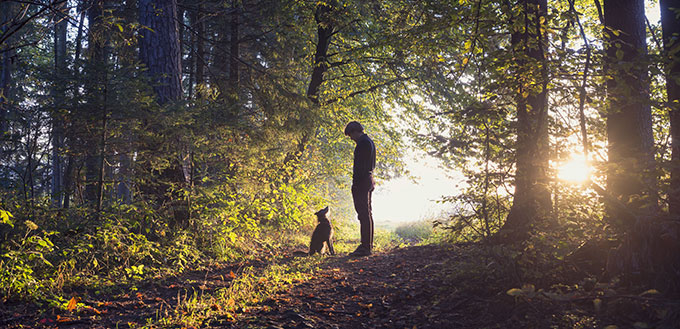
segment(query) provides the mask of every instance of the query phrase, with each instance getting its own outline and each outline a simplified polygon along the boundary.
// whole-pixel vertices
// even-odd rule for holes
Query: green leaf
[[[125,31],[124,30],[122,25],[118,23],[116,25],[120,31],[121,32]]]

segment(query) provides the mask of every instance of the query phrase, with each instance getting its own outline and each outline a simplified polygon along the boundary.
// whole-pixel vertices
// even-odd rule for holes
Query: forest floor
[[[257,283],[272,280],[272,276],[265,277],[264,270],[268,264],[258,260],[232,265],[213,265],[172,278],[149,280],[133,287],[126,286],[103,293],[74,289],[72,293],[78,303],[66,309],[47,310],[31,304],[0,304],[0,327],[8,328],[248,328],[549,328],[674,328],[679,322],[678,301],[631,293],[618,288],[614,293],[611,285],[594,284],[584,290],[576,284],[542,290],[529,285],[519,288],[502,259],[495,256],[489,247],[471,244],[467,245],[431,245],[404,247],[376,253],[371,256],[355,258],[343,254],[325,257],[293,257],[289,249],[284,257],[276,258],[280,266],[288,267],[304,258],[313,265],[308,273],[277,284],[277,288],[242,303],[226,295],[240,289],[253,290]],[[251,276],[251,283],[229,290],[237,281],[237,276]]]

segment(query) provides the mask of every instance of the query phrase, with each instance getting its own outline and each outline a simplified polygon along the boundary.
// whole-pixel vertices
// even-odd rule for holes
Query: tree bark
[[[523,7],[521,13],[516,19],[511,39],[512,48],[516,58],[517,94],[515,98],[517,110],[517,133],[516,156],[515,189],[513,203],[505,223],[500,232],[502,237],[512,239],[525,237],[534,224],[548,218],[552,207],[551,194],[549,188],[549,147],[547,94],[548,70],[545,55],[548,40],[544,34],[547,5],[547,0],[522,0],[519,5]]]
[[[649,83],[647,65],[647,54],[644,0],[605,0],[604,5],[605,35],[606,42],[605,70],[612,78],[607,80],[606,84],[608,96],[607,103],[607,127],[609,164],[607,170],[607,180],[608,190],[623,202],[640,218],[647,218],[657,210],[655,166],[653,155],[653,142],[651,108],[649,98]],[[607,215],[611,220],[623,215],[610,206],[607,210]]]
[[[668,193],[669,207],[669,212],[676,218],[680,218],[680,85],[678,82],[680,79],[680,52],[678,52],[680,45],[678,39],[680,36],[680,19],[676,16],[680,10],[680,0],[660,0],[660,7],[664,53],[667,62],[665,70],[666,76],[666,88],[668,99],[669,114],[671,135],[671,174],[670,189]]]
[[[308,84],[307,97],[313,102],[317,104],[319,103],[319,97],[320,87],[323,82],[324,73],[328,70],[328,64],[327,60],[328,54],[328,50],[334,30],[334,27],[331,21],[331,14],[333,10],[334,1],[329,1],[328,3],[320,1],[316,8],[315,17],[317,25],[317,43],[314,58],[313,68],[309,85]]]
[[[148,68],[147,73],[152,83],[159,104],[164,105],[178,101],[182,98],[181,75],[181,53],[179,37],[177,4],[176,0],[139,0],[139,18],[140,24],[149,28],[142,31],[140,42],[140,61]],[[166,196],[172,188],[171,184],[176,184],[180,188],[187,184],[179,155],[182,151],[180,147],[176,147],[177,154],[171,155],[170,167],[162,170],[159,175],[161,180],[159,188],[155,189],[157,198],[163,202],[169,201],[173,208],[174,218],[173,226],[186,226],[189,218],[189,213],[186,201],[181,192],[173,192],[170,200]],[[157,149],[157,146],[149,145],[153,149]]]
[[[140,41],[140,58],[142,62],[148,69],[147,73],[153,84],[153,88],[156,93],[158,102],[161,105],[179,100],[182,96],[181,79],[181,57],[178,28],[177,4],[176,0],[139,0],[139,18],[140,24],[148,28],[142,29]]]

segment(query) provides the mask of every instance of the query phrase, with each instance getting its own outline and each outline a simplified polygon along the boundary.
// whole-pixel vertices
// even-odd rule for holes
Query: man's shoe
[[[350,253],[350,256],[359,257],[368,256],[372,254],[370,250],[360,245],[354,252]]]

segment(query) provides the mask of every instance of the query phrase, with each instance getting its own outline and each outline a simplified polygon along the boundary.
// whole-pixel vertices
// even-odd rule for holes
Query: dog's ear
[[[327,205],[326,207],[316,212],[315,215],[320,216],[327,215],[329,211],[329,207]]]

